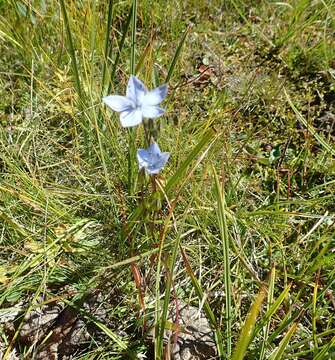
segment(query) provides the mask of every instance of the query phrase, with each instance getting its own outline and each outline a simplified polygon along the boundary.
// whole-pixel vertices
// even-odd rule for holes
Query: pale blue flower
[[[160,108],[158,105],[163,101],[167,94],[167,85],[165,84],[158,87],[150,91],[146,87],[137,77],[131,75],[127,87],[126,96],[112,95],[104,97],[103,102],[113,110],[120,113],[120,119],[122,127],[131,127],[140,124],[144,118],[155,118],[160,116],[164,113],[164,109]]]
[[[138,149],[137,153],[137,157],[140,169],[144,168],[149,175],[158,174],[165,165],[169,158],[170,153],[166,152],[161,152],[160,148],[156,142],[154,142],[146,149]]]

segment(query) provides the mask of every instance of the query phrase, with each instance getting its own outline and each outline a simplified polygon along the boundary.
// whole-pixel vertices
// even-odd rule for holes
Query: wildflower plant
[[[133,127],[141,124],[144,118],[153,119],[157,118],[164,114],[165,110],[158,105],[166,98],[168,88],[166,83],[150,91],[146,87],[143,82],[133,75],[129,79],[126,92],[126,96],[114,95],[110,95],[103,98],[103,102],[110,108],[115,111],[120,113],[120,119],[122,127]],[[150,175],[156,175],[162,170],[171,155],[167,152],[162,153],[158,145],[153,138],[149,128],[149,124],[144,123],[145,133],[148,134],[148,141],[149,145],[147,149],[138,149],[137,154],[139,169],[144,169]]]
[[[119,113],[121,126],[126,128],[128,137],[128,174],[127,199],[126,203],[130,205],[127,219],[123,218],[121,231],[119,231],[122,244],[126,243],[125,249],[131,258],[135,259],[140,256],[144,246],[151,243],[154,248],[149,250],[156,254],[153,258],[156,275],[151,293],[155,293],[154,312],[149,312],[154,315],[154,343],[155,359],[162,359],[164,351],[164,332],[166,327],[170,303],[171,291],[174,286],[174,280],[173,276],[182,237],[175,225],[175,241],[171,241],[167,236],[171,221],[174,217],[174,211],[181,195],[181,190],[191,176],[198,162],[202,160],[203,156],[196,162],[201,153],[205,155],[217,138],[212,129],[206,130],[201,136],[195,147],[192,149],[167,181],[161,181],[158,174],[162,171],[170,157],[170,153],[162,152],[157,142],[158,118],[163,115],[165,111],[160,105],[167,96],[168,86],[164,84],[153,89],[148,89],[142,81],[135,76],[137,67],[135,62],[137,4],[137,0],[133,0],[131,8],[119,44],[119,51],[111,65],[112,49],[110,40],[113,36],[112,16],[113,12],[113,2],[109,2],[109,6],[105,42],[104,61],[102,69],[101,96],[103,103],[110,109]],[[121,49],[124,45],[127,32],[131,27],[130,76],[124,95],[108,95],[119,65]],[[72,68],[78,94],[83,104],[90,99],[83,87],[78,69],[75,49],[73,42],[64,0],[60,0],[65,25],[67,32],[68,46],[72,61]],[[139,307],[141,307],[143,330],[147,328],[147,316],[144,292],[146,288],[143,284],[148,285],[142,275],[136,259],[130,265],[134,283],[138,292]],[[103,119],[100,108],[98,114],[92,113],[90,119],[97,128],[97,139],[99,144],[106,182],[110,183],[110,175],[105,161],[103,141],[109,141],[100,137],[100,130],[103,126]],[[170,81],[187,35],[191,30],[190,24],[182,35],[167,70],[165,84]],[[144,129],[143,148],[136,149],[136,136],[135,127],[142,124]],[[168,275],[165,282],[164,298],[162,301],[161,279],[162,267]],[[111,196],[112,207],[116,217],[119,218],[118,206]],[[222,339],[219,328],[213,320],[213,326],[216,330],[218,342]],[[87,127],[87,139],[92,138],[91,127]],[[135,242],[144,236],[146,240],[145,245]],[[136,175],[136,159],[139,171]],[[172,195],[176,188],[178,193]],[[213,316],[206,315],[212,320]],[[123,350],[127,347],[122,345]],[[198,294],[199,298],[204,296]]]

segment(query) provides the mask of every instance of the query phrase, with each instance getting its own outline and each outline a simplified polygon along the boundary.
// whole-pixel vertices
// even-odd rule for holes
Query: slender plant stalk
[[[328,344],[324,346],[321,350],[313,359],[314,360],[320,360],[331,359],[325,356],[330,349],[334,349],[335,347],[335,337],[333,337],[328,343]],[[329,356],[332,354],[328,354]]]
[[[312,330],[314,346],[314,354],[316,355],[318,351],[317,331],[317,323],[316,325],[317,317],[317,303],[318,283],[318,276],[316,276],[316,279],[313,291],[313,296],[312,315]]]
[[[182,48],[187,36],[191,29],[191,25],[189,25],[183,34],[176,50],[173,58],[171,62],[165,82],[168,83],[171,78],[172,75],[176,64],[181,52]]]
[[[92,23],[90,35],[90,89],[93,89],[93,84],[95,76],[95,70],[94,72],[95,64],[95,60],[94,62],[95,57],[96,45],[96,30],[97,26],[96,21],[96,1],[92,0]],[[99,107],[99,116],[101,112],[101,107]]]
[[[160,250],[157,267],[156,276],[156,320],[155,343],[155,360],[161,359],[163,352],[163,347],[164,331],[167,317],[173,278],[173,272],[176,260],[178,247],[182,249],[180,245],[181,236],[178,234],[176,239],[174,245],[168,268],[168,278],[166,284],[162,314],[160,310],[160,290],[159,288],[162,250],[166,233],[170,219],[173,213],[173,210],[177,203],[181,188],[175,197],[168,216],[164,223],[163,233],[160,242]],[[206,132],[203,137],[176,173],[177,176],[168,188],[167,184],[164,190],[165,194],[167,189],[171,190],[181,179],[184,174],[184,171],[209,141],[213,137],[213,133]],[[214,315],[206,301],[204,308],[207,316],[211,319],[211,323],[215,331],[220,356],[223,353],[222,342],[222,336],[220,330],[217,326]],[[202,300],[203,295],[195,277],[194,276],[193,281],[195,289],[200,289],[197,293]],[[204,154],[198,161],[195,166],[203,159]],[[193,272],[191,270],[190,275],[192,279]],[[194,167],[188,175],[192,174]],[[211,145],[208,148],[204,153],[205,155]],[[186,256],[184,256],[185,261],[187,261]]]
[[[133,0],[132,11],[132,18],[131,37],[131,52],[130,67],[130,71],[132,75],[135,75],[135,65],[136,45],[136,36],[137,16],[137,0]]]
[[[231,302],[231,278],[230,274],[229,243],[229,239],[227,222],[226,215],[226,207],[224,189],[220,182],[214,167],[213,168],[217,197],[218,207],[217,214],[221,236],[223,245],[224,267],[224,273],[225,295],[225,322],[226,328],[227,350],[227,357],[230,358],[232,349],[232,336],[231,331],[232,325]]]
[[[286,348],[290,340],[296,331],[298,327],[298,323],[296,321],[290,328],[281,341],[278,347],[274,353],[270,356],[269,360],[280,360],[284,358],[283,355]]]
[[[136,134],[134,129],[130,128],[128,131],[129,140],[128,147],[129,145],[128,160],[128,192],[132,195],[135,187],[134,184],[134,180],[135,158],[135,134]],[[136,31],[137,9],[137,0],[133,0],[132,11],[131,39],[131,48],[130,67],[130,71],[131,75],[135,75],[135,63],[136,41]]]
[[[275,282],[276,272],[274,265],[271,270],[270,276],[270,280],[268,293],[267,306],[267,311],[269,311],[272,303],[273,301]],[[264,328],[264,335],[262,344],[260,354],[259,360],[263,360],[265,355],[265,351],[271,323],[271,317],[269,317]]]
[[[266,296],[266,292],[265,288],[261,288],[261,289],[256,298],[250,309],[244,324],[241,331],[238,341],[235,347],[235,350],[230,360],[243,360],[248,347],[252,339],[253,330],[256,323],[257,318],[260,311],[263,300]]]
[[[67,35],[68,45],[70,55],[72,64],[73,71],[75,82],[76,89],[80,99],[82,100],[82,96],[83,94],[81,86],[79,74],[76,57],[75,50],[73,42],[71,30],[68,18],[65,4],[64,0],[60,0],[61,9],[64,21],[64,23]]]
[[[168,273],[168,277],[166,290],[164,299],[163,308],[163,313],[161,317],[160,294],[160,289],[161,267],[163,250],[165,245],[165,240],[171,219],[173,216],[173,212],[176,204],[176,200],[172,205],[169,210],[169,214],[164,221],[164,224],[160,232],[159,248],[159,252],[158,256],[156,273],[155,292],[156,299],[155,304],[155,344],[154,348],[155,356],[155,360],[161,359],[163,351],[163,344],[164,332],[170,297],[169,295],[172,284],[173,269],[174,265],[173,260],[169,269],[167,269]],[[181,238],[180,233],[178,234],[173,247],[173,255],[180,244]]]
[[[105,40],[104,55],[104,59],[102,77],[102,95],[104,95],[105,84],[107,71],[109,63],[110,63],[110,59],[112,52],[111,36],[112,32],[113,18],[113,10],[114,0],[109,0],[108,10],[107,23]]]
[[[214,313],[211,308],[207,300],[205,300],[203,306],[204,311],[214,331],[217,348],[219,357],[223,360],[224,356],[223,339],[222,334],[220,328],[217,323]],[[195,291],[200,301],[204,301],[202,300],[205,299],[205,295],[195,275],[187,258],[185,251],[181,247],[181,251],[187,272],[191,279],[192,284]]]
[[[162,358],[163,350],[163,344],[165,325],[167,317],[170,300],[171,291],[173,279],[173,273],[177,255],[177,251],[179,247],[180,241],[181,239],[180,234],[178,234],[173,248],[172,253],[168,270],[168,276],[165,287],[165,293],[163,303],[163,307],[160,319],[158,319],[157,334],[155,350],[155,360],[158,360]],[[162,253],[160,250],[159,263],[158,269],[160,269],[160,265]],[[156,277],[156,292],[157,290],[157,285],[160,283]],[[159,301],[160,296],[157,293],[158,297],[156,302]],[[158,271],[157,272],[157,276],[159,276]]]
[[[110,93],[113,80],[114,80],[118,64],[119,64],[121,53],[122,50],[125,42],[129,27],[132,19],[133,9],[133,5],[132,5],[129,12],[128,16],[123,28],[122,37],[120,43],[118,47],[118,50],[114,63],[113,63],[111,75],[108,84],[108,89],[107,93]]]

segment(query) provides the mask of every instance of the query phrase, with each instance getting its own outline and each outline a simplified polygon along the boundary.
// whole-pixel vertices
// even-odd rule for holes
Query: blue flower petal
[[[163,168],[167,162],[170,156],[170,153],[166,152],[163,152],[163,154],[162,152],[159,160],[159,164],[160,168]]]
[[[131,76],[128,82],[126,94],[126,96],[130,99],[137,105],[141,105],[145,94],[147,91],[147,89],[143,82],[138,79],[137,77],[133,76]]]
[[[152,157],[152,161],[156,160],[154,159],[160,156],[161,155],[161,151],[157,143],[155,142],[154,142],[148,147],[147,151],[151,156]]]
[[[143,119],[143,117],[152,119],[160,116],[166,111],[157,105],[167,96],[167,85],[165,84],[149,91],[141,81],[136,76],[131,76],[128,82],[126,94],[128,96],[123,96],[113,95],[104,97],[103,102],[113,110],[121,113],[120,115],[121,125],[124,127],[130,127],[135,126],[141,123]]]
[[[144,106],[143,105],[142,110],[143,117],[148,118],[152,118],[150,119],[156,118],[164,114],[165,110],[157,106]]]
[[[150,145],[147,149],[138,149],[137,153],[137,157],[140,169],[144,168],[149,175],[158,174],[165,165],[169,158],[170,154],[166,152],[162,153],[160,150],[158,145],[154,141],[154,143]]]
[[[152,155],[148,150],[144,149],[138,149],[137,154],[138,160],[143,163],[143,166],[148,166],[150,162],[151,164],[152,162]]]
[[[121,112],[120,117],[121,125],[124,127],[132,127],[138,125],[142,122],[142,118],[143,119],[141,110],[137,109],[130,109],[132,110],[128,111]]]
[[[102,99],[105,104],[113,110],[119,112],[125,111],[129,111],[135,107],[135,106],[134,102],[126,97],[122,96],[114,95],[110,95],[112,96],[107,96]]]
[[[143,98],[142,106],[154,106],[159,104],[163,101],[167,94],[168,88],[167,84],[164,84],[146,93]]]

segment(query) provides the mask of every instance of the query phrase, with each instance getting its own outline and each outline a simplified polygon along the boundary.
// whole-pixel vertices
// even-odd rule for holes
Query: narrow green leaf
[[[128,349],[128,342],[122,339],[122,337],[117,334],[110,329],[98,319],[91,313],[85,310],[86,309],[82,306],[85,300],[87,295],[85,294],[88,294],[84,292],[74,301],[70,301],[64,298],[64,302],[75,309],[83,315],[83,316],[91,321],[107,335],[119,348],[120,349],[124,351]]]
[[[71,30],[66,8],[64,0],[60,0],[61,9],[64,21],[65,28],[67,36],[68,45],[68,49],[70,54],[72,67],[74,76],[76,89],[79,97],[82,99],[82,94],[83,96],[80,80],[75,50],[73,42]]]
[[[253,335],[254,338],[262,328],[268,323],[271,318],[277,311],[278,310],[282,303],[286,298],[288,294],[291,287],[291,285],[288,285],[282,292],[278,297],[275,302],[271,305],[265,314],[262,318],[257,326]]]
[[[231,277],[230,273],[229,242],[228,228],[226,216],[226,211],[225,194],[224,189],[220,182],[214,167],[213,166],[213,170],[215,182],[215,186],[217,202],[217,215],[223,247],[224,267],[224,274],[225,296],[225,323],[226,327],[227,349],[226,353],[228,358],[230,358],[232,349],[232,335],[231,331],[232,327],[231,294]]]
[[[111,91],[112,83],[115,77],[116,72],[121,56],[121,52],[124,46],[126,38],[130,25],[132,18],[133,10],[133,6],[132,6],[129,11],[128,16],[125,23],[123,27],[122,36],[120,43],[118,47],[118,51],[114,62],[112,67],[110,79],[108,83],[108,88],[107,93],[108,95]]]
[[[91,317],[90,318],[95,325],[99,328],[114,342],[118,345],[121,350],[127,350],[128,346],[126,342],[125,342],[116,334],[105,325],[98,320],[98,319]]]
[[[191,25],[189,25],[184,32],[181,38],[179,43],[172,60],[169,68],[167,76],[165,81],[166,83],[170,80],[174,70],[176,64],[181,52],[182,48],[187,36],[191,29],[192,28]]]
[[[297,329],[298,323],[294,323],[290,328],[280,343],[278,347],[275,351],[270,357],[269,360],[278,360],[283,359],[283,354],[290,340],[296,331]]]
[[[335,337],[333,337],[331,341],[325,346],[323,347],[321,351],[317,354],[316,355],[313,360],[319,360],[330,359],[330,357],[326,357],[328,351],[335,348]],[[329,356],[331,355],[329,354],[328,354]]]
[[[254,327],[264,299],[266,295],[266,290],[262,287],[250,309],[244,324],[241,331],[235,350],[231,359],[234,360],[242,360],[244,357],[251,340],[252,340],[252,336]]]
[[[168,194],[177,184],[181,182],[184,177],[186,171],[190,165],[206,145],[212,140],[216,137],[215,133],[213,129],[209,129],[211,130],[206,131],[203,136],[199,142],[190,153],[186,159],[184,160],[175,173],[168,181],[165,187],[165,192]]]
[[[298,119],[307,129],[324,148],[330,153],[334,156],[335,156],[335,148],[330,144],[319,134],[318,133],[311,124],[309,124],[295,106],[287,93],[285,89],[284,88],[284,92],[288,102]]]
[[[102,74],[102,95],[104,95],[105,84],[107,71],[112,53],[112,49],[111,38],[113,22],[113,10],[114,0],[109,0],[108,9],[107,22],[105,38],[104,57],[103,69]]]
[[[130,67],[130,71],[132,75],[135,75],[135,66],[136,46],[136,34],[137,14],[137,0],[133,0],[132,7],[132,18],[131,37],[131,50]]]
[[[269,311],[271,307],[273,301],[275,282],[276,274],[276,270],[274,266],[273,266],[271,270],[270,277],[268,294],[267,305],[267,311]],[[259,360],[263,360],[265,355],[265,351],[271,323],[271,318],[273,313],[274,313],[273,311],[267,319],[264,328],[263,326],[264,332],[264,334],[261,348]]]
[[[224,354],[223,345],[223,337],[216,320],[214,313],[211,308],[207,300],[205,300],[203,306],[204,311],[214,331],[218,352],[220,357],[223,358]],[[185,266],[187,272],[190,277],[194,290],[200,301],[203,301],[204,297],[204,293],[195,275],[187,258],[185,251],[181,248],[182,255]]]

